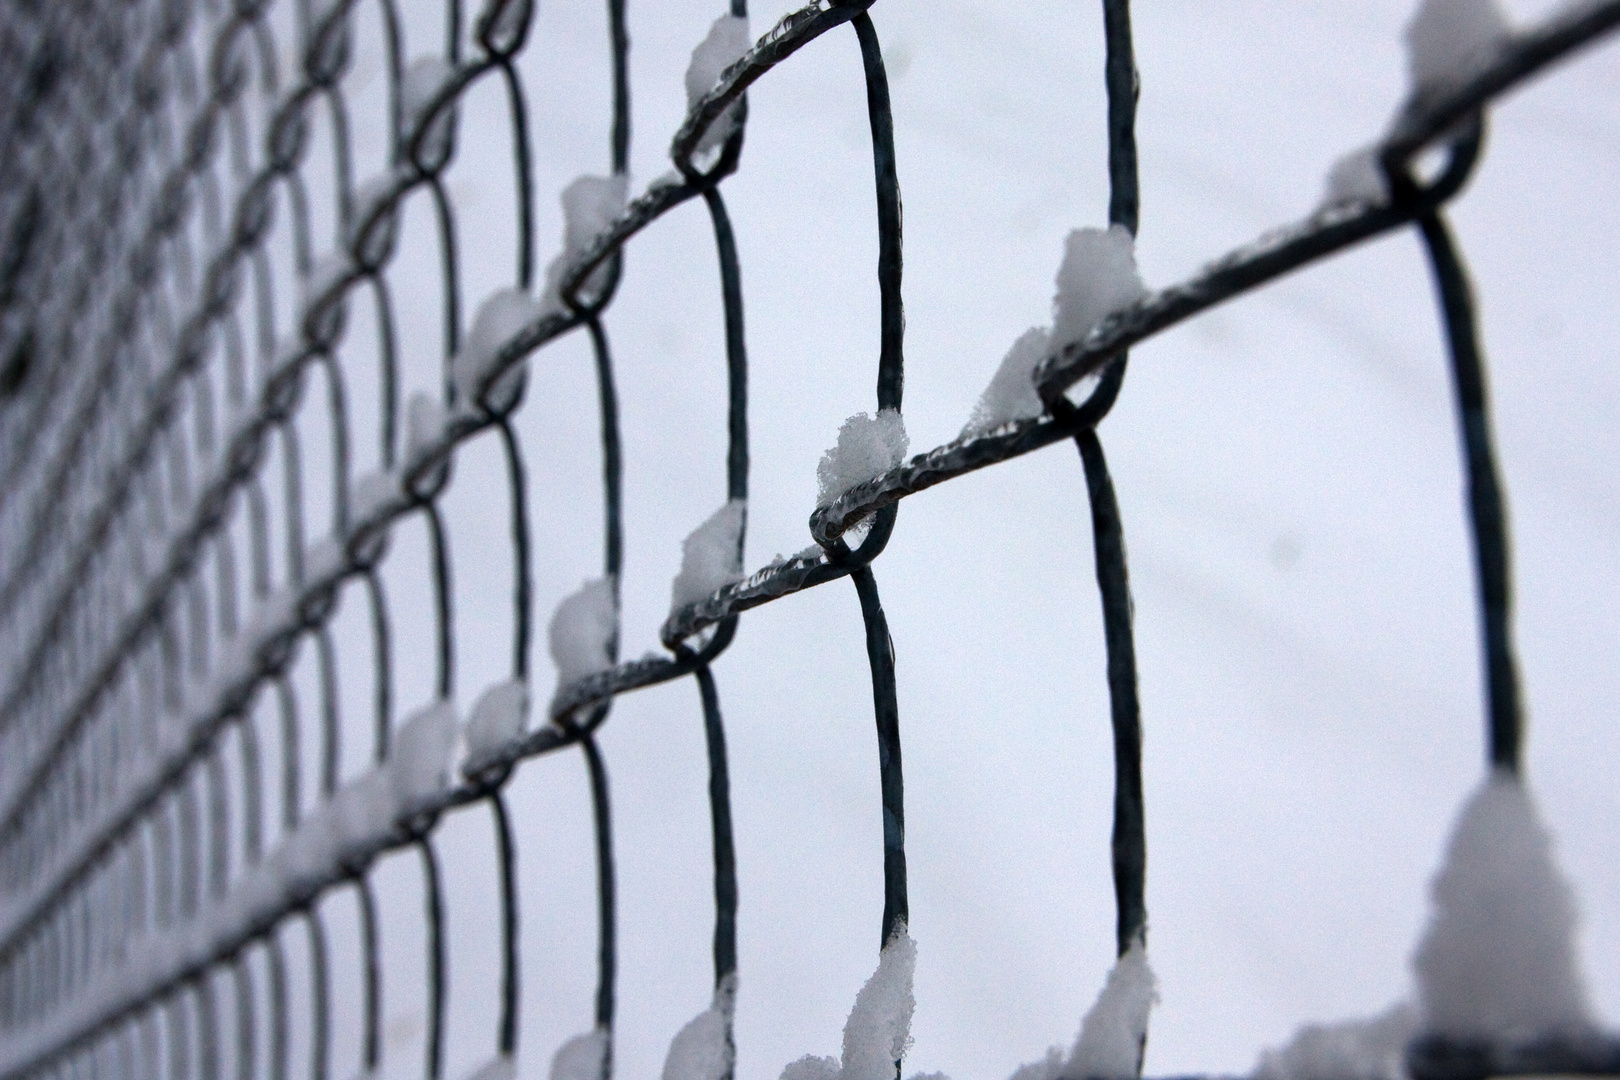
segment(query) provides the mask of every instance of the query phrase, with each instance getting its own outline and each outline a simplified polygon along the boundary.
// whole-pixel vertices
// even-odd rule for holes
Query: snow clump
[[[717,85],[723,72],[743,56],[753,43],[747,16],[724,15],[714,22],[704,40],[694,49],[685,77],[688,112],[692,110],[700,99]],[[719,147],[735,130],[740,122],[742,103],[740,99],[727,108],[706,130],[694,148],[694,157]]]
[[[486,298],[480,306],[465,339],[452,362],[452,374],[458,398],[465,402],[479,404],[479,388],[495,375],[495,367],[503,346],[527,326],[546,313],[541,305],[520,289],[501,289]],[[510,408],[521,381],[524,364],[518,363],[497,378],[484,395],[489,407],[498,413]]]
[[[672,583],[671,615],[691,603],[704,599],[722,587],[742,579],[741,540],[746,519],[746,504],[744,500],[733,499],[727,502],[682,542],[682,567]]]
[[[1038,417],[1044,412],[1044,406],[1035,389],[1034,372],[1040,362],[1050,351],[1051,335],[1045,328],[1031,328],[1016,340],[976,404],[968,422],[962,432],[962,437],[980,436],[1013,421]]]
[[[894,1080],[897,1064],[911,1044],[910,1026],[915,1007],[913,985],[917,950],[903,923],[898,926],[881,952],[877,969],[858,994],[843,1033],[842,1061],[809,1054],[785,1066],[780,1080]],[[911,1080],[929,1080],[920,1074]]]
[[[580,175],[561,192],[565,223],[563,249],[548,266],[546,284],[541,301],[548,311],[561,311],[563,306],[560,290],[565,273],[574,263],[626,208],[628,195],[628,178],[622,174],[606,176]],[[605,261],[586,280],[580,291],[584,296],[599,294],[606,285],[609,267]]]
[[[1115,224],[1106,229],[1085,228],[1072,231],[1067,239],[1064,258],[1057,274],[1052,345],[1054,349],[1083,341],[1092,329],[1105,318],[1137,301],[1148,293],[1136,267],[1133,236],[1123,225]]]
[[[418,129],[440,88],[452,78],[455,70],[442,57],[430,55],[416,59],[404,72],[400,85],[401,119],[403,133],[408,137]],[[421,138],[415,158],[418,164],[430,170],[441,168],[449,159],[455,126],[456,105],[450,105],[439,112]]]
[[[603,1080],[606,1074],[606,1066],[609,1047],[608,1033],[603,1028],[597,1028],[569,1040],[555,1053],[550,1072],[550,1080]]]
[[[412,715],[395,735],[388,763],[398,813],[402,815],[413,811],[446,788],[458,731],[454,707],[449,701],[441,700]]]
[[[1419,92],[1440,84],[1465,79],[1489,62],[1512,32],[1496,0],[1422,0],[1405,31],[1410,83]]]
[[[1255,1080],[1404,1080],[1404,1051],[1418,1029],[1419,1013],[1410,1003],[1400,1002],[1378,1016],[1330,1024],[1311,1024],[1300,1027],[1286,1047],[1264,1050],[1254,1070]]]
[[[1051,1047],[1043,1060],[1023,1066],[1015,1072],[1010,1080],[1135,1080],[1139,1076],[1150,1011],[1158,999],[1155,978],[1148,963],[1144,944],[1138,939],[1115,963],[1096,1002],[1084,1017],[1079,1036],[1065,1061],[1059,1047]]]
[[[509,680],[491,686],[475,702],[464,730],[464,739],[470,761],[477,761],[520,737],[525,731],[530,702],[526,682]]]
[[[407,461],[413,461],[424,454],[442,438],[447,416],[446,411],[437,398],[418,390],[410,398],[407,411]]]
[[[862,412],[847,419],[840,428],[836,446],[825,452],[817,467],[819,487],[817,506],[827,506],[853,487],[879,476],[902,462],[909,447],[909,440],[900,411],[893,409],[882,409],[874,417]]]
[[[511,1055],[502,1054],[485,1063],[469,1076],[466,1080],[515,1080],[516,1072],[515,1060]]]
[[[610,578],[598,578],[585,582],[580,589],[559,603],[550,622],[548,633],[550,652],[558,671],[559,687],[612,667],[613,648],[618,628],[617,602]]]
[[[733,1073],[735,1054],[731,1033],[738,977],[733,973],[726,976],[716,989],[711,1006],[686,1024],[673,1039],[662,1071],[662,1080],[724,1080]]]
[[[1322,208],[1354,203],[1383,204],[1389,201],[1387,180],[1379,158],[1379,146],[1373,145],[1353,151],[1338,160],[1328,174]]]
[[[1528,792],[1510,772],[1497,769],[1467,800],[1451,835],[1444,865],[1432,883],[1433,915],[1413,960],[1424,1024],[1429,1031],[1448,1036],[1510,1038],[1587,1029],[1592,1023],[1575,955],[1576,907],[1572,890],[1554,862],[1551,837],[1539,820]]]

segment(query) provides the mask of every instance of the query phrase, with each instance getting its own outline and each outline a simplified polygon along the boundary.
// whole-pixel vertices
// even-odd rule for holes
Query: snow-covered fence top
[[[0,724],[0,1076],[443,1075],[456,1020],[452,955],[447,907],[478,905],[493,1008],[480,1014],[476,1076],[605,1080],[615,1061],[619,909],[604,728],[618,695],[690,677],[700,691],[713,862],[713,980],[694,1019],[670,1033],[665,1080],[730,1080],[739,1058],[738,878],[725,733],[713,663],[733,644],[743,612],[845,577],[857,591],[877,730],[882,876],[873,975],[855,995],[837,1054],[786,1061],[783,1080],[889,1080],[912,1048],[914,966],[896,658],[875,575],[904,497],[1064,440],[1077,443],[1090,500],[1117,781],[1112,849],[1118,959],[1071,1041],[1016,1071],[1016,1080],[1138,1077],[1158,985],[1148,962],[1141,717],[1123,525],[1097,428],[1122,391],[1127,348],[1227,300],[1379,234],[1413,228],[1430,258],[1454,376],[1481,608],[1488,770],[1460,817],[1434,886],[1434,917],[1416,949],[1413,998],[1372,1019],[1312,1027],[1258,1059],[1257,1076],[1442,1080],[1537,1072],[1620,1074],[1620,1042],[1593,1016],[1575,954],[1575,903],[1525,785],[1505,520],[1471,288],[1444,210],[1479,164],[1488,104],[1620,24],[1618,0],[1567,3],[1534,27],[1513,28],[1489,0],[1423,0],[1407,28],[1410,90],[1380,141],[1344,155],[1316,212],[1221,257],[1185,282],[1150,289],[1137,271],[1136,73],[1126,0],[1103,0],[1111,201],[1107,219],[1073,229],[1056,269],[1051,323],[1013,339],[956,440],[915,455],[905,424],[900,185],[887,67],[868,0],[817,0],[755,37],[743,0],[715,13],[677,86],[669,172],[641,186],[630,178],[630,20],[620,0],[607,4],[609,163],[559,184],[561,239],[544,265],[536,113],[534,0],[448,3],[430,19],[392,0],[178,0],[112,5],[85,2],[9,8],[0,25],[0,145]],[[722,190],[743,165],[750,87],[845,24],[864,82],[876,212],[876,401],[844,422],[816,468],[804,550],[749,564],[749,367],[740,248]],[[677,565],[654,653],[623,659],[627,455],[643,449],[624,422],[606,317],[625,283],[630,242],[680,207],[701,203],[713,239],[724,327],[723,488],[668,546]],[[525,971],[516,864],[559,827],[512,794],[532,761],[579,750],[594,869],[595,990],[580,1034],[538,1049],[521,1041],[520,1004],[546,978]],[[571,421],[546,410],[566,341],[587,357],[600,482],[558,491],[533,434],[560,440]],[[602,561],[547,614],[535,600],[559,519],[601,519]],[[445,861],[466,855],[455,814],[486,815],[482,884],[446,880]],[[414,972],[390,962],[397,892],[410,892]],[[491,230],[478,200],[498,189],[511,211]],[[384,1003],[396,995],[421,1001],[396,1025]]]

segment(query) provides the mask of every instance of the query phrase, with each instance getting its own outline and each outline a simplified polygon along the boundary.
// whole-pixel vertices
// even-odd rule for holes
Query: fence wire
[[[811,41],[848,23],[864,67],[877,201],[878,409],[900,409],[904,384],[900,191],[886,73],[868,0],[820,0],[780,21],[696,101],[670,147],[676,171],[634,199],[545,282],[555,300],[485,341],[468,325],[456,205],[446,186],[465,97],[486,81],[505,93],[514,181],[517,290],[537,289],[529,109],[516,61],[528,46],[533,0],[490,0],[474,14],[447,3],[441,51],[408,66],[396,0],[78,2],[13,4],[0,25],[0,145],[0,623],[0,1077],[286,1077],[376,1070],[383,1051],[375,864],[384,853],[414,849],[421,864],[428,991],[424,1076],[441,1077],[447,988],[442,873],[434,838],[447,809],[487,806],[498,868],[501,983],[492,1052],[501,1060],[517,1053],[520,989],[515,829],[503,792],[522,761],[578,746],[588,765],[599,903],[596,1026],[610,1038],[615,1018],[615,881],[607,768],[596,736],[617,694],[691,676],[699,690],[710,769],[716,989],[737,973],[737,893],[725,737],[712,661],[732,642],[742,612],[839,578],[852,578],[862,607],[879,747],[884,847],[883,943],[908,916],[902,759],[893,655],[875,572],[904,496],[1065,439],[1075,441],[1087,477],[1117,766],[1112,848],[1120,954],[1146,935],[1141,729],[1123,529],[1097,427],[1124,387],[1127,348],[1216,304],[1383,232],[1411,226],[1426,244],[1450,347],[1478,573],[1491,765],[1518,770],[1521,738],[1503,510],[1467,270],[1443,214],[1477,162],[1488,102],[1620,24],[1620,1],[1578,3],[1512,38],[1468,77],[1413,96],[1376,152],[1390,197],[1335,205],[1218,260],[1194,279],[1151,294],[1047,359],[1035,375],[1046,413],[925,452],[817,509],[808,523],[816,546],[676,610],[660,631],[668,656],[616,663],[562,686],[532,729],[522,721],[534,624],[526,460],[512,418],[524,407],[524,366],[550,343],[584,330],[595,358],[603,459],[603,578],[616,590],[623,552],[620,432],[612,354],[603,318],[617,290],[620,251],[650,222],[697,198],[711,219],[722,288],[728,368],[727,498],[748,497],[747,357],[738,253],[721,187],[743,162],[743,123],[715,149],[700,145],[711,125],[744,106],[745,91]],[[464,725],[468,753],[453,776],[440,767],[458,733],[447,535],[440,506],[460,447],[487,431],[497,435],[506,472],[513,573],[510,677]],[[442,268],[442,392],[402,403],[397,317],[388,277],[405,202],[415,196],[432,206]],[[419,521],[428,537],[437,701],[401,720],[393,694],[391,601],[379,570],[396,528]],[[1406,1061],[1422,1080],[1538,1072],[1620,1073],[1620,1041],[1540,1033],[1509,1045],[1420,1038]],[[1111,222],[1136,233],[1135,65],[1126,0],[1104,0]],[[348,97],[356,11],[372,4],[386,36],[389,163],[378,177],[356,178]],[[366,769],[343,766],[333,617],[345,589],[362,596],[371,632],[373,724]],[[352,889],[363,967],[358,1062],[335,1062],[329,936],[320,898]],[[611,0],[613,175],[627,176],[630,128],[625,5]],[[376,371],[345,369],[339,346],[363,304],[376,331]],[[316,125],[329,134],[331,191],[317,185],[310,150]],[[317,693],[301,693],[290,673],[299,655],[314,655]],[[376,431],[351,420],[366,397]],[[1435,170],[1413,164],[1430,149],[1444,159]],[[1067,392],[1097,375],[1084,401]],[[871,521],[853,548],[844,533]]]

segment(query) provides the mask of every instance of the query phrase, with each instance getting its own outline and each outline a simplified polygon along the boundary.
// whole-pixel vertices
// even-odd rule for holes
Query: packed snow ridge
[[[1466,79],[1488,64],[1511,34],[1511,29],[1496,0],[1423,0],[1405,30],[1411,88],[1420,93],[1434,86]]]
[[[1054,324],[1051,330],[1032,328],[1017,339],[979,400],[961,436],[980,436],[1008,423],[1040,416],[1045,411],[1034,384],[1034,372],[1043,359],[1069,345],[1081,342],[1100,321],[1140,300],[1147,292],[1136,266],[1133,235],[1117,223],[1107,229],[1085,228],[1072,231],[1066,240],[1064,257],[1056,276],[1056,292],[1053,303]]]
[[[876,478],[902,462],[909,447],[909,440],[900,411],[893,409],[882,409],[874,417],[862,411],[847,419],[840,428],[836,445],[825,453],[816,467],[819,486],[817,506],[826,506],[857,485]]]
[[[726,976],[716,989],[711,1006],[686,1024],[673,1039],[662,1072],[662,1080],[724,1080],[733,1074],[735,1057],[732,1027],[737,987],[737,975],[733,973]]]
[[[671,616],[689,604],[706,598],[722,587],[743,579],[742,564],[742,540],[746,519],[746,501],[733,499],[727,502],[682,542],[682,568],[672,582]]]
[[[1467,798],[1451,834],[1442,866],[1431,885],[1432,917],[1413,958],[1418,1004],[1399,1003],[1375,1018],[1302,1027],[1287,1046],[1263,1053],[1254,1073],[1257,1080],[1403,1080],[1405,1049],[1414,1037],[1425,1032],[1465,1039],[1515,1041],[1547,1035],[1588,1033],[1594,1028],[1573,948],[1577,918],[1572,890],[1554,863],[1551,837],[1540,822],[1528,792],[1512,773],[1497,769]]]
[[[752,45],[748,19],[744,16],[724,15],[714,22],[704,40],[694,49],[685,77],[688,111],[694,108],[697,102],[717,85],[723,72],[742,57]],[[693,150],[694,158],[717,148],[737,129],[741,119],[742,101],[738,100],[731,105],[706,129]]]
[[[558,688],[612,667],[618,628],[618,606],[612,581],[608,577],[586,581],[582,587],[559,603],[550,622],[548,634],[550,653],[558,670]]]
[[[1059,1047],[1050,1048],[1045,1059],[1019,1068],[1010,1080],[1135,1080],[1140,1074],[1150,1010],[1158,1000],[1155,977],[1147,961],[1145,946],[1139,938],[1113,966],[1097,999],[1084,1018],[1075,1043],[1065,1060]]]

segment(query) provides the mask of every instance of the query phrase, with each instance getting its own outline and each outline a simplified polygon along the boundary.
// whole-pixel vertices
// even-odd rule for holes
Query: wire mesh
[[[879,945],[908,920],[903,774],[894,657],[874,570],[906,495],[1072,438],[1087,476],[1116,760],[1113,851],[1119,953],[1147,934],[1141,728],[1123,527],[1097,428],[1123,389],[1127,348],[1230,298],[1383,232],[1414,227],[1430,256],[1451,355],[1470,500],[1488,691],[1488,762],[1519,769],[1520,722],[1504,518],[1468,274],[1443,213],[1478,161],[1487,103],[1620,23],[1620,2],[1578,4],[1517,35],[1467,78],[1412,97],[1377,152],[1391,197],[1328,207],[1127,308],[1046,360],[1035,375],[1046,413],[926,452],[816,509],[808,524],[816,546],[674,610],[660,634],[668,656],[618,662],[561,686],[531,731],[522,720],[534,648],[531,507],[518,428],[527,368],[547,345],[583,329],[595,360],[603,462],[603,579],[616,591],[623,558],[623,457],[612,351],[605,325],[626,244],[676,206],[701,198],[711,222],[722,290],[727,362],[727,498],[748,498],[748,367],[738,252],[721,186],[742,165],[744,125],[709,149],[704,134],[745,105],[745,92],[811,41],[849,23],[864,67],[877,212],[880,337],[876,406],[899,410],[904,384],[900,189],[885,64],[867,0],[819,0],[782,20],[694,102],[670,149],[674,167],[539,280],[529,107],[518,68],[535,10],[530,0],[491,0],[474,14],[446,5],[442,49],[410,65],[394,0],[375,4],[387,58],[385,169],[361,181],[346,90],[360,0],[17,5],[0,26],[0,71],[19,91],[4,102],[0,266],[0,617],[8,627],[0,670],[0,1076],[270,1077],[377,1069],[383,1052],[376,864],[384,853],[415,850],[420,866],[428,1004],[423,1073],[442,1076],[447,985],[439,823],[456,806],[487,806],[499,883],[500,1001],[492,1052],[507,1061],[518,1051],[519,929],[514,864],[521,839],[503,792],[522,761],[578,746],[587,762],[596,845],[598,968],[594,1023],[610,1040],[615,1020],[616,898],[608,771],[596,736],[618,694],[691,676],[699,688],[710,773],[716,990],[737,974],[737,887],[725,736],[712,661],[731,644],[743,611],[849,576],[860,598],[879,746],[884,896]],[[440,505],[461,447],[493,432],[506,470],[512,572],[510,672],[453,775],[444,766],[459,730],[448,540]],[[552,299],[486,342],[466,314],[456,201],[446,182],[475,86],[497,85],[505,105],[514,189],[515,288]],[[401,335],[388,277],[409,200],[425,199],[437,227],[441,296],[438,393],[402,401]],[[399,720],[384,564],[394,535],[421,523],[434,637],[434,703]],[[1511,1044],[1419,1040],[1407,1065],[1425,1079],[1537,1072],[1620,1073],[1620,1042],[1539,1033]],[[1104,0],[1111,223],[1137,230],[1136,72],[1126,0]],[[335,1062],[327,895],[353,890],[360,955],[359,1062]],[[611,0],[613,175],[627,176],[630,125],[625,4]],[[350,588],[363,599],[373,672],[338,672],[335,613]],[[370,680],[371,746],[343,747],[339,684]],[[342,344],[369,305],[376,364],[345,365]],[[313,668],[313,694],[293,676],[302,656]],[[1415,164],[1430,149],[1445,158],[1433,171]],[[1084,401],[1067,393],[1096,375]]]

